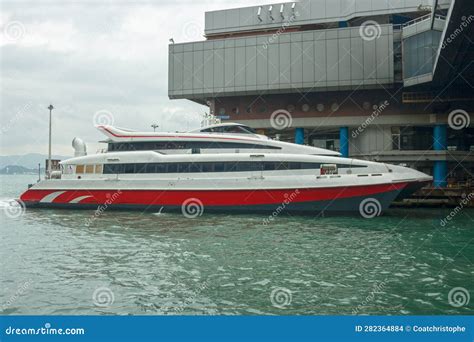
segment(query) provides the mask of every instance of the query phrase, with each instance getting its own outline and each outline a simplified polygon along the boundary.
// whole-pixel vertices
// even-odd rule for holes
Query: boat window
[[[109,174],[122,173],[121,166],[121,164],[105,164],[104,167],[104,174]]]
[[[145,173],[159,173],[161,172],[157,172],[156,167],[159,164],[155,164],[151,163],[150,164],[146,164],[145,171]]]
[[[209,172],[214,172],[214,163],[202,163],[202,172],[206,173]]]
[[[276,170],[277,168],[277,164],[279,163],[271,162],[265,162],[263,166],[264,170],[268,171],[271,170]]]
[[[237,163],[235,162],[226,162],[228,163],[224,163],[224,171],[227,172],[233,172],[238,171],[237,168]]]
[[[177,172],[180,173],[184,173],[189,172],[189,168],[190,164],[188,163],[178,163],[177,166]]]
[[[124,164],[124,172],[122,173],[130,174],[135,173],[135,164]]]
[[[171,142],[162,141],[164,142],[142,142],[120,143],[108,143],[108,151],[111,152],[136,151],[155,150],[163,150],[178,149],[176,150],[188,149],[198,151],[198,149],[260,149],[281,150],[281,147],[261,144],[256,145],[251,143],[230,142],[226,141],[221,142],[203,141],[172,142]]]
[[[241,172],[287,170],[320,170],[321,175],[330,174],[338,174],[338,168],[347,168],[351,166],[347,164],[325,164],[301,162],[284,162],[262,161],[245,161],[241,162],[232,161],[220,162],[168,163],[148,163],[126,164],[104,164],[103,174],[126,173],[190,173],[213,172]],[[359,167],[367,167],[365,166],[356,166]]]
[[[135,167],[135,173],[146,173],[146,168],[148,164],[136,164]]]
[[[99,164],[95,165],[95,173],[98,174],[102,174],[103,170],[103,165]]]
[[[177,171],[177,164],[175,163],[169,163],[171,164],[167,164],[167,172],[170,173],[176,173]]]
[[[224,126],[220,126],[218,127],[212,127],[205,129],[201,130],[201,132],[214,133],[223,133],[224,131],[225,126],[223,127]]]
[[[276,166],[276,170],[288,170],[290,167],[288,162],[278,162]]]
[[[246,131],[242,129],[238,126],[228,126],[224,128],[224,132],[229,133],[239,133],[239,134],[243,133],[247,133]]]
[[[236,125],[233,125],[229,126],[225,126],[213,127],[201,130],[201,132],[212,133],[228,133],[249,134],[256,134],[255,130],[247,126]]]
[[[256,130],[255,130],[252,128],[248,126],[239,126],[239,128],[243,131],[248,134],[257,134]]]
[[[236,166],[236,171],[244,172],[253,171],[261,171],[262,169],[262,163],[258,162],[239,162]]]
[[[289,169],[293,170],[294,169],[301,169],[301,163],[290,162],[289,165]]]
[[[75,173],[73,171],[73,166],[71,165],[61,165],[62,170],[63,174],[71,174]]]
[[[85,168],[85,173],[94,173],[94,165],[86,165]]]
[[[224,172],[225,170],[225,163],[221,162],[223,163],[215,163],[214,166],[214,172]]]
[[[201,172],[201,164],[203,163],[192,163],[189,167],[189,172],[193,173],[197,173]]]
[[[165,164],[154,164],[156,168],[156,173],[166,173],[167,171],[167,165]]]
[[[84,173],[84,165],[76,165],[76,173],[80,174]]]

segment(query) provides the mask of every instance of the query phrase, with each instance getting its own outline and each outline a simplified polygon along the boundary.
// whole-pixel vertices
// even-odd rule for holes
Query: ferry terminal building
[[[168,94],[170,99],[186,99],[209,106],[211,112],[223,120],[246,124],[273,138],[340,151],[344,156],[405,165],[434,176],[434,187],[446,187],[455,183],[472,184],[474,170],[474,3],[470,0],[303,0],[299,1],[205,12],[205,41],[169,44],[169,81]]]

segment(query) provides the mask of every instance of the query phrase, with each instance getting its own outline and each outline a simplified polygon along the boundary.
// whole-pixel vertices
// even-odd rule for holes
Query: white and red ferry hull
[[[360,205],[366,200],[372,200],[379,205],[377,209],[381,212],[389,207],[393,200],[400,196],[403,190],[410,188],[414,191],[423,186],[425,182],[399,182],[399,183],[313,188],[263,189],[204,190],[192,189],[187,190],[179,189],[152,190],[140,189],[59,189],[29,189],[19,198],[27,207],[52,208],[97,209],[98,206],[105,205],[111,209],[130,209],[154,211],[178,210],[191,203],[201,206],[203,211],[250,212],[271,212],[284,205],[284,210],[289,212],[325,213],[360,212]]]

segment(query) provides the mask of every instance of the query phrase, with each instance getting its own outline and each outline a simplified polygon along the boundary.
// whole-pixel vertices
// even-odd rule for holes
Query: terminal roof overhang
[[[433,86],[445,88],[453,86],[474,86],[474,0],[453,0],[448,15],[448,22],[442,36],[439,49],[433,71]]]
[[[438,50],[434,53],[436,61],[432,71],[430,67],[430,77],[417,83],[420,86],[406,87],[416,91],[423,91],[435,89],[457,93],[460,88],[467,91],[472,89],[474,82],[474,0],[405,0],[403,8],[392,9],[393,4],[381,10],[369,12],[352,8],[348,6],[337,18],[320,16],[303,19],[299,18],[290,24],[296,26],[316,22],[320,23],[333,22],[340,20],[346,20],[369,17],[368,14],[377,14],[402,13],[426,10],[420,3],[435,5],[438,10],[449,8],[446,23]],[[206,36],[232,32],[243,32],[247,30],[254,30],[263,28],[267,29],[282,24],[262,22],[258,24],[238,25],[234,27],[217,27],[211,24],[214,20],[208,20],[211,15],[230,16],[240,9],[232,9],[210,12],[206,12]],[[197,97],[193,95],[170,95],[170,98],[186,98],[201,104],[206,104],[208,99],[214,96],[207,96]],[[252,13],[251,17],[255,20],[259,6],[248,7]],[[329,0],[305,0],[310,1],[331,1]],[[285,10],[289,10],[290,6],[285,6]],[[456,36],[447,43],[451,36]],[[364,2],[354,2],[358,4],[364,4]],[[463,27],[462,22],[468,23]],[[264,8],[268,10],[268,4]]]
[[[344,21],[350,21],[356,19],[395,14],[421,13],[425,11],[431,12],[434,0],[376,0],[372,1],[362,0],[300,0],[298,1],[288,2],[212,11],[205,12],[205,36],[209,38],[228,33],[236,33],[278,29],[285,23],[289,28],[307,25],[336,23]],[[451,0],[437,0],[437,9],[445,9],[449,7]],[[294,18],[293,13],[299,13]]]

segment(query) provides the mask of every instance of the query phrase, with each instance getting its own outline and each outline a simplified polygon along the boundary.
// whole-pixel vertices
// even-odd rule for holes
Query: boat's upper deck
[[[286,153],[316,155],[341,156],[338,152],[320,148],[289,143],[270,139],[266,136],[258,134],[250,127],[234,123],[228,123],[208,126],[188,132],[143,132],[131,131],[109,126],[97,126],[99,130],[108,137],[108,152],[135,151],[160,151],[166,153],[229,153],[252,152]]]

